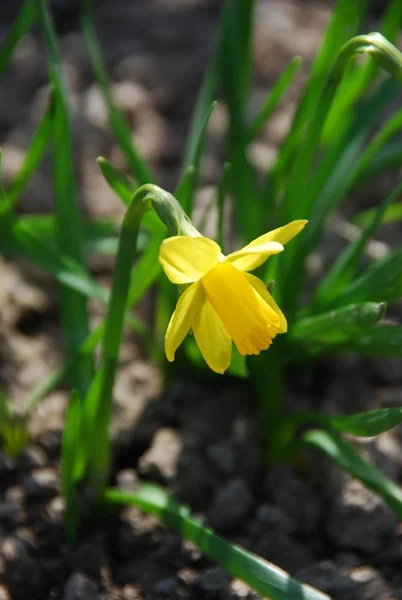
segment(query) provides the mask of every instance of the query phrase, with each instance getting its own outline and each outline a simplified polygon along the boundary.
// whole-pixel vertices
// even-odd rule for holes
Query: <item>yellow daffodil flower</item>
[[[276,334],[287,332],[287,323],[284,315],[260,279],[248,273],[261,265],[271,256],[284,250],[284,245],[304,228],[307,220],[297,220],[263,235],[240,250],[226,256],[222,254],[219,245],[211,239],[204,237],[176,236],[165,239],[160,247],[159,260],[170,282],[181,285],[192,284],[181,294],[167,329],[165,340],[165,349],[168,360],[173,361],[177,349],[191,329],[205,361],[214,372],[223,373],[231,363],[232,339],[241,355],[258,354],[269,347]]]

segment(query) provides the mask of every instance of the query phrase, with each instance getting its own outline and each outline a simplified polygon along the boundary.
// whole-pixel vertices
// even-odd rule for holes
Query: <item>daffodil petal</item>
[[[253,246],[249,245],[240,250],[228,255],[223,262],[230,263],[232,264],[241,271],[249,271],[255,269],[262,264],[270,256],[278,253],[284,250],[283,245],[275,241],[268,241],[268,242]]]
[[[285,316],[261,280],[255,276],[246,272],[245,274],[244,274],[246,278],[253,287],[268,305],[278,314],[280,321],[280,329],[279,333],[285,333],[287,330],[287,322]]]
[[[193,331],[195,339],[206,362],[211,369],[216,372],[222,374],[228,367],[231,361],[232,345],[232,340],[219,317],[206,297],[193,322]]]
[[[284,226],[271,231],[257,238],[240,250],[226,257],[226,261],[231,262],[239,269],[243,271],[249,271],[254,269],[261,265],[270,255],[280,252],[283,248],[271,252],[270,248],[279,248],[271,245],[274,241],[283,246],[289,242],[294,237],[304,228],[308,221],[306,220],[295,220]],[[249,262],[243,257],[258,256],[262,258],[259,260],[248,258]]]
[[[272,340],[279,331],[280,323],[279,315],[269,306],[255,290],[240,271],[230,263],[220,263],[201,279],[201,284],[213,308],[221,320],[228,333],[233,340],[242,355],[251,354],[257,354],[271,344]]]
[[[180,345],[191,328],[194,317],[199,311],[202,305],[204,296],[203,290],[200,284],[195,283],[186,290],[180,297],[177,303],[176,308],[170,320],[165,337],[165,351],[167,358],[171,363],[174,360],[175,352]]]
[[[212,268],[218,263],[221,252],[218,244],[211,239],[203,237],[176,236],[165,239],[162,243],[159,254],[159,260],[166,274],[170,281],[176,284],[182,284],[191,283],[197,281]]]
[[[276,241],[284,245],[285,245],[299,233],[304,228],[308,221],[304,219],[300,219],[291,222],[286,225],[271,231],[257,238],[245,247],[252,247],[256,245],[260,245],[269,241]]]

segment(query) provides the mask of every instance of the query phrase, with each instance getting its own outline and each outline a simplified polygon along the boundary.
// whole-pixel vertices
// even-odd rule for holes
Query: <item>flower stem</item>
[[[267,462],[271,462],[276,454],[277,443],[280,438],[281,427],[283,418],[283,361],[278,346],[281,341],[277,339],[267,353],[253,358],[250,362],[250,372],[257,396],[264,458]]]
[[[115,380],[124,321],[128,300],[131,270],[135,256],[140,222],[145,213],[152,208],[152,200],[159,195],[159,188],[151,184],[145,184],[136,191],[127,209],[122,225],[115,264],[112,286],[107,312],[103,340],[103,350],[100,367],[100,381],[97,406],[93,425],[96,429],[98,442],[92,458],[89,476],[90,480],[89,484],[97,497],[103,492],[109,469],[111,453],[111,443],[109,435],[109,427],[113,402],[113,389]]]

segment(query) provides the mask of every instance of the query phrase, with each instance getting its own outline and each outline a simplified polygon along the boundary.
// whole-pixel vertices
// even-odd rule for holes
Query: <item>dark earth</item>
[[[402,600],[402,530],[397,517],[377,497],[319,455],[306,451],[294,465],[280,464],[268,468],[263,464],[256,404],[246,382],[224,377],[205,380],[183,372],[166,386],[136,339],[127,333],[122,348],[114,421],[115,461],[110,483],[132,491],[140,479],[160,482],[218,532],[331,595],[334,600]],[[244,583],[231,577],[191,545],[133,507],[92,526],[78,548],[70,548],[65,539],[59,477],[60,439],[68,393],[65,387],[49,395],[36,409],[29,424],[31,442],[18,460],[0,453],[0,600],[119,600],[192,598],[214,600],[257,597]],[[159,184],[171,190],[178,175],[189,121],[203,72],[212,52],[221,3],[214,0],[105,0],[98,3],[95,22],[113,81],[115,98],[132,125],[136,143],[158,177]],[[51,279],[25,261],[0,259],[0,386],[22,407],[31,389],[62,362],[57,290]],[[308,69],[329,18],[332,2],[293,0],[259,0],[254,41],[255,78],[249,113],[254,114],[272,83],[292,56],[299,54],[305,59],[301,74],[259,140],[251,145],[251,161],[263,172],[274,159],[276,148],[287,128]],[[123,171],[126,165],[108,130],[104,107],[94,83],[84,44],[79,32],[79,0],[56,0],[52,3],[70,89],[78,175],[83,211],[91,216],[122,215],[123,209],[101,178],[94,159],[102,154]],[[286,392],[287,410],[308,409],[344,413],[402,404],[402,364],[400,360],[364,359],[349,355],[328,358],[290,370]],[[48,92],[46,57],[36,29],[19,45],[10,66],[0,79],[0,135],[5,183],[15,173],[40,117]],[[224,151],[222,139],[227,119],[224,105],[218,104],[210,125],[195,219],[205,223],[206,234],[214,216],[208,208],[212,187],[219,177]],[[395,172],[370,183],[335,220],[311,266],[316,275],[345,242],[338,239],[345,215],[376,203],[395,181]],[[366,455],[394,481],[402,483],[402,428],[387,433],[359,443]],[[25,191],[20,211],[39,214],[51,210],[51,164],[48,156]],[[0,43],[4,38],[20,2],[3,0],[0,9]],[[401,236],[401,228],[385,227],[368,251],[376,253]],[[111,260],[95,258],[91,269],[104,283],[110,282]],[[400,303],[388,313],[401,321]],[[92,311],[94,324],[102,313],[96,304]],[[367,30],[375,29],[375,11]]]

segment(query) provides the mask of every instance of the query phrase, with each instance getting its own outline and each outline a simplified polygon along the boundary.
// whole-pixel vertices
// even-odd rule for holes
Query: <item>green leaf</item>
[[[389,507],[398,515],[402,518],[402,491],[398,485],[388,478],[381,472],[361,457],[358,451],[350,444],[344,440],[335,431],[311,430],[302,436],[302,442],[320,451],[329,457],[352,476],[360,480],[371,490],[380,496]]]
[[[385,224],[401,221],[402,219],[402,202],[394,204],[387,206],[384,212],[382,218],[382,223]],[[375,216],[379,208],[372,208],[358,214],[353,220],[354,223],[359,226],[365,228],[371,223]]]
[[[129,291],[129,307],[133,307],[147,291],[157,277],[160,271],[160,266],[157,259],[160,243],[156,237],[146,248],[132,270]],[[28,415],[41,400],[61,383],[71,367],[71,363],[65,365],[54,370],[49,377],[39,383],[32,391],[24,409],[24,414]],[[72,360],[77,362],[81,357],[92,353],[100,342],[104,333],[104,318],[91,333],[78,350]],[[149,339],[149,331],[145,324],[132,314],[126,313],[126,322],[136,333],[142,337],[151,356],[156,354],[155,346]],[[107,301],[107,294],[102,290],[92,290],[91,286],[86,286],[85,281],[76,283],[77,289],[102,295],[102,301]]]
[[[54,91],[54,109],[52,116],[53,162],[52,166],[54,197],[54,209],[56,220],[57,243],[59,250],[84,268],[83,240],[81,218],[75,182],[75,168],[73,158],[73,145],[68,102],[68,94],[63,72],[59,47],[47,0],[37,0],[36,4],[42,37],[48,53],[50,78]],[[70,360],[89,333],[89,324],[87,300],[83,295],[66,286],[60,287],[61,320],[67,360]],[[86,393],[94,372],[94,364],[91,356],[87,356],[70,370],[71,385],[82,395]]]
[[[2,450],[9,456],[13,458],[17,457],[27,445],[29,440],[26,418],[22,414],[17,414],[13,411],[10,398],[5,395],[0,388],[0,441]]]
[[[183,172],[176,189],[176,195],[186,213],[191,219],[192,213],[192,207],[194,191],[197,183],[200,161],[204,144],[207,127],[210,117],[216,105],[215,100],[209,107],[204,117],[204,120],[197,121],[198,129],[194,129],[191,133],[194,137],[191,143],[193,148],[192,155],[192,163]],[[191,185],[184,196],[180,200],[180,194],[177,196],[177,188],[179,191],[181,187],[185,185],[182,179],[187,179],[187,188],[191,182]],[[192,167],[194,170],[190,178],[188,174],[188,169]]]
[[[301,148],[293,166],[287,183],[287,187],[283,202],[282,220],[285,222],[294,218],[297,210],[298,216],[311,217],[309,232],[310,238],[308,244],[299,242],[295,244],[282,260],[288,265],[286,269],[286,277],[291,287],[287,291],[288,302],[286,308],[291,315],[296,307],[303,277],[305,256],[311,248],[311,244],[319,229],[318,225],[323,218],[322,212],[318,210],[319,205],[314,194],[309,191],[309,177],[305,175],[311,173],[313,165],[313,160],[319,145],[324,124],[341,76],[349,61],[362,53],[368,53],[376,60],[381,59],[382,66],[390,72],[398,81],[402,81],[402,53],[377,32],[367,35],[354,37],[345,44],[339,52],[329,74],[319,102],[312,114],[306,130],[305,142]],[[367,158],[367,153],[372,151],[374,146],[383,143],[382,136],[386,134],[380,132],[366,150],[359,164],[359,169]],[[388,125],[390,130],[401,125],[399,112]],[[350,176],[349,184],[354,178]],[[340,181],[344,189],[345,183]],[[343,188],[342,197],[345,192]]]
[[[368,165],[365,173],[360,174],[361,180],[356,182],[359,183],[366,181],[366,179],[380,172],[392,169],[399,168],[402,161],[402,144],[398,141],[394,141],[389,143],[383,148],[379,150]]]
[[[391,106],[391,102],[400,89],[399,83],[392,79],[388,79],[366,100],[361,100],[359,110],[355,112],[350,124],[338,138],[328,149],[324,157],[315,168],[313,176],[306,192],[309,206],[313,207],[307,234],[308,243],[304,252],[310,251],[317,243],[323,230],[326,218],[346,197],[347,193],[354,187],[367,171],[375,158],[387,142],[401,127],[400,111],[389,118],[369,141],[366,147],[363,147],[368,138],[378,119],[378,115],[384,112]]]
[[[354,436],[369,437],[378,435],[389,430],[402,423],[402,408],[398,407],[389,408],[370,411],[348,415],[334,416],[329,415],[327,420],[330,425],[340,431]]]
[[[320,165],[315,168],[316,174],[305,190],[303,197],[296,205],[300,213],[310,219],[309,226],[302,249],[304,255],[311,251],[318,242],[322,233],[327,216],[338,206],[367,170],[378,152],[385,146],[389,139],[402,129],[402,111],[398,111],[389,118],[364,148],[364,143],[368,137],[371,129],[378,118],[378,111],[383,111],[388,105],[399,85],[393,80],[388,80],[370,100],[361,107],[350,127],[345,130],[343,135],[328,153]],[[320,128],[319,118],[313,116],[310,125],[312,129],[311,140]],[[328,97],[319,108],[325,113],[325,103],[331,101]],[[300,165],[307,159],[302,152],[299,158]],[[300,257],[300,251],[294,247],[292,252],[297,252]],[[331,85],[327,89],[330,97]]]
[[[285,430],[289,432],[288,443],[293,439],[294,440],[300,427],[309,424],[316,423],[325,426],[331,427],[341,432],[358,437],[371,437],[379,435],[393,428],[402,423],[402,407],[393,407],[352,414],[342,415],[333,415],[321,412],[313,411],[302,411],[293,413],[284,419],[284,424],[286,425]]]
[[[104,177],[108,184],[114,192],[122,201],[128,207],[136,188],[125,175],[121,174],[111,163],[102,157],[98,157],[97,163]],[[142,224],[144,227],[157,234],[166,235],[166,228],[153,211],[150,211],[144,215]]]
[[[155,236],[150,242],[140,257],[131,273],[130,286],[128,296],[128,303],[130,307],[134,306],[146,293],[152,284],[156,281],[162,270],[161,266],[158,259],[161,241],[159,237]]]
[[[78,539],[81,522],[81,512],[76,487],[77,482],[76,477],[76,469],[77,461],[80,457],[83,449],[83,440],[81,428],[81,402],[78,392],[73,391],[67,408],[65,425],[63,431],[61,454],[61,493],[66,503],[66,508],[64,517],[67,534],[70,543],[75,544]]]
[[[354,242],[349,244],[345,249],[338,257],[329,271],[320,283],[315,294],[315,299],[318,304],[324,305],[344,288],[354,277],[364,251],[368,243],[375,233],[380,224],[387,209],[402,194],[402,180],[381,204],[373,212],[360,236]]]
[[[225,19],[222,15],[220,22],[217,43],[214,52],[213,58],[204,76],[201,87],[198,93],[197,101],[192,116],[189,132],[187,136],[186,145],[182,166],[182,174],[191,166],[195,164],[199,146],[200,133],[203,129],[211,106],[216,96],[217,88],[219,80],[223,47],[223,41],[225,26]],[[223,10],[223,16],[230,9],[228,1]]]
[[[0,388],[0,425],[7,422],[11,419],[12,415],[11,403],[8,397]]]
[[[158,518],[161,522],[175,530],[185,539],[196,545],[200,550],[226,569],[235,577],[241,579],[259,594],[273,600],[330,600],[327,595],[290,577],[286,572],[272,564],[239,546],[229,542],[218,536],[209,528],[191,516],[187,507],[179,504],[160,487],[153,484],[144,484],[134,493],[128,493],[110,489],[106,491],[104,498],[106,503],[111,503],[136,506],[148,514]]]
[[[135,191],[136,187],[126,176],[121,173],[106,159],[102,157],[98,157],[97,163],[106,181],[110,187],[126,206],[128,206]]]
[[[93,379],[90,387],[81,408],[81,436],[79,448],[81,453],[77,458],[74,467],[74,474],[75,484],[82,482],[86,477],[86,484],[90,490],[92,484],[95,488],[99,474],[97,466],[98,461],[103,462],[103,467],[107,472],[108,466],[108,462],[105,458],[104,452],[109,446],[109,432],[102,426],[102,432],[98,430],[102,417],[101,395],[104,376],[104,369],[100,368]],[[92,488],[92,492],[96,491]]]
[[[224,232],[224,212],[225,200],[229,185],[230,175],[232,167],[230,163],[225,163],[224,165],[222,174],[218,185],[217,192],[217,198],[218,218],[216,239],[223,253],[225,253]]]
[[[344,344],[332,348],[332,350],[344,352],[354,352],[364,356],[373,356],[402,357],[402,326],[398,325],[380,325],[366,332],[362,335],[354,339],[349,340]]]
[[[313,343],[336,344],[355,336],[359,335],[367,329],[372,327],[382,319],[385,313],[386,307],[385,303],[377,304],[373,302],[369,302],[362,304],[355,304],[346,306],[339,309],[333,310],[297,321],[291,328],[288,335],[289,340],[294,343],[298,343],[309,344]]]
[[[345,116],[347,121],[348,115],[352,116],[350,108],[357,103],[370,85],[377,74],[379,69],[375,62],[369,59],[349,66],[346,72],[335,99],[326,123],[324,133],[324,139],[338,136],[339,128],[345,127]],[[385,8],[385,11],[380,24],[379,30],[389,41],[394,43],[398,35],[402,19],[402,5],[400,0],[391,0]]]
[[[118,235],[118,223],[113,219],[91,219],[83,222],[83,229],[85,253],[104,254],[106,255],[110,254],[114,255],[117,247]],[[53,215],[24,215],[19,218],[19,222],[22,227],[26,227],[32,231],[35,235],[48,245],[56,245],[56,239],[55,229],[56,225]],[[0,240],[0,251],[6,252],[8,250],[7,246],[7,242],[4,238]],[[140,244],[142,248],[147,240],[144,236]]]
[[[27,33],[32,26],[36,18],[36,8],[34,0],[25,0],[15,20],[12,25],[10,30],[0,50],[0,73],[5,69],[9,62],[12,54],[15,48],[21,40],[23,36]]]
[[[192,207],[192,201],[194,192],[196,185],[196,168],[192,165],[185,170],[176,187],[174,193],[174,195],[185,211],[190,217],[191,215],[188,209]]]
[[[331,20],[317,54],[301,99],[298,105],[293,121],[283,145],[278,155],[277,161],[273,169],[276,178],[280,177],[286,180],[289,163],[296,153],[300,151],[300,144],[303,128],[315,109],[325,84],[326,79],[336,55],[344,43],[357,33],[360,25],[364,19],[368,8],[368,1],[364,0],[360,2],[350,2],[350,0],[338,0],[332,15]],[[283,215],[283,223],[291,219]]]
[[[47,108],[39,124],[32,141],[21,165],[13,177],[7,188],[7,193],[11,206],[15,207],[23,191],[26,184],[35,171],[43,157],[48,145],[52,130],[54,99],[54,95],[51,90]]]
[[[236,220],[244,241],[248,242],[262,233],[267,216],[264,204],[261,199],[257,185],[257,178],[248,158],[245,145],[241,142],[246,139],[246,101],[250,86],[251,65],[250,61],[251,51],[251,24],[255,2],[251,0],[227,0],[222,16],[223,37],[221,65],[221,75],[223,83],[224,100],[227,104],[229,115],[228,150],[228,158],[233,167],[230,174]]]
[[[106,301],[107,295],[78,262],[66,255],[59,252],[57,248],[52,244],[48,244],[35,233],[29,226],[27,222],[20,221],[16,218],[5,240],[5,246],[10,248],[14,253],[22,255],[40,266],[49,273],[53,275],[59,282],[83,296],[98,298],[104,302]]]
[[[402,296],[402,250],[395,250],[383,258],[377,261],[362,273],[362,275],[352,282],[343,293],[335,298],[332,304],[336,307],[343,306],[353,303],[366,302],[377,302],[379,301],[392,302],[398,299]]]
[[[289,63],[283,72],[275,82],[259,112],[250,126],[247,133],[245,143],[248,144],[259,135],[263,127],[273,113],[276,109],[281,99],[293,81],[295,76],[298,71],[302,61],[301,56],[295,56]]]
[[[143,160],[133,143],[131,129],[125,118],[115,105],[110,88],[110,84],[108,75],[97,36],[94,28],[92,11],[93,11],[94,0],[84,0],[82,5],[81,22],[81,26],[95,76],[105,102],[108,112],[110,126],[115,139],[122,151],[132,174],[140,185],[153,181],[153,176],[145,160]]]

